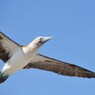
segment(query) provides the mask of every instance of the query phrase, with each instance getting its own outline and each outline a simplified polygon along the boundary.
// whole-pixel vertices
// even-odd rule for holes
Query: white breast
[[[27,65],[32,59],[33,56],[34,58],[34,54],[32,57],[32,54],[28,53],[27,54],[22,51],[24,50],[20,49],[6,62],[2,70],[3,73],[6,74],[10,75],[11,74],[21,69]]]

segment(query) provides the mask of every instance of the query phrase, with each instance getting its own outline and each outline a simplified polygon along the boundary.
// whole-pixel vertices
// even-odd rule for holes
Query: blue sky
[[[48,42],[42,47],[41,48],[39,52],[50,57],[75,64],[86,68],[90,70],[95,71],[95,1],[93,0],[1,0],[0,3],[0,30],[12,39],[20,44],[25,45],[27,44],[36,37],[39,36],[52,36],[55,38],[54,39]],[[64,95],[95,95],[95,79],[85,79],[81,78],[69,77],[58,75],[57,74],[45,71],[33,69],[28,69],[30,70],[22,70],[10,76],[8,80],[4,83],[0,85],[0,95],[16,95],[14,94],[21,95]],[[3,64],[1,60],[0,63],[0,68],[2,68]]]

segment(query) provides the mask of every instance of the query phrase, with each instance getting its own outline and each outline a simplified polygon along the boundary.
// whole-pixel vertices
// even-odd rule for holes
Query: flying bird
[[[76,65],[65,62],[60,61],[43,55],[38,53],[39,49],[43,44],[53,38],[51,37],[47,37],[41,36],[36,38],[29,44],[25,46],[21,45],[20,45],[12,40],[4,34],[1,31],[0,34],[0,59],[4,61],[5,64],[4,65],[0,72],[0,83],[2,83],[12,74],[19,70],[24,69],[35,68],[43,70],[50,71],[63,75],[68,76],[73,76],[87,78],[95,78],[95,73],[91,71],[84,68],[80,67]]]

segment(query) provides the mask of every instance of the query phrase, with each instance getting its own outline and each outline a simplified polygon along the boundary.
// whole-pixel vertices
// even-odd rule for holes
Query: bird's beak
[[[52,39],[54,37],[44,37],[43,42],[46,42]]]

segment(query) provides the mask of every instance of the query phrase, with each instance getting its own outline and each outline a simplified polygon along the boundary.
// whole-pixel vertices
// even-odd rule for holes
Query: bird
[[[27,45],[21,45],[17,43],[8,37],[3,33],[0,30],[0,58],[4,63],[4,65],[0,71],[0,84],[4,82],[9,76],[22,69],[25,70],[23,69],[28,69],[33,68],[42,70],[51,71],[61,75],[70,76],[80,77],[85,78],[95,78],[95,72],[91,71],[79,66],[66,62],[61,61],[50,57],[45,56],[39,53],[39,49],[43,44],[52,39],[52,37],[48,36],[50,37],[40,36],[36,38],[31,42]]]

